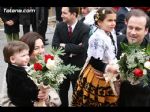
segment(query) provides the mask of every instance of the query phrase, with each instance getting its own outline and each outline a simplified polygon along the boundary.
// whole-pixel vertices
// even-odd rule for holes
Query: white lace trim
[[[107,63],[112,60],[115,59],[114,47],[111,41],[110,37],[108,37],[108,36],[103,30],[99,29],[90,37],[89,41],[89,45],[87,53],[89,58],[93,56],[94,58],[98,59],[98,58],[104,62]],[[116,45],[116,36],[114,34],[114,30],[112,33],[115,43]]]

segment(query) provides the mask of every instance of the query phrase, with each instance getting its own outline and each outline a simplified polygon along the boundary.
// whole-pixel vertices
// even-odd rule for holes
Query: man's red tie
[[[69,38],[71,38],[72,32],[72,27],[70,26],[68,26],[68,34]]]

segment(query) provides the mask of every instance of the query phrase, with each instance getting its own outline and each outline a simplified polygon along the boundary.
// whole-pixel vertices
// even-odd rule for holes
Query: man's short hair
[[[79,7],[67,7],[69,8],[69,12],[72,13],[76,13],[76,17],[78,17],[79,9]]]
[[[131,11],[127,13],[126,18],[127,23],[132,16],[139,17],[145,17],[146,19],[146,24],[145,28],[149,28],[150,22],[150,18],[149,17],[143,10],[139,9],[132,9]]]

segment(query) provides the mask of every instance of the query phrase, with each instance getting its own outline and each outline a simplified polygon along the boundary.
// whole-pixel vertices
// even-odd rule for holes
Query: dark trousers
[[[30,25],[23,25],[23,32],[24,34],[30,31]]]
[[[31,14],[30,17],[30,23],[32,26],[32,31],[34,32],[38,31],[36,29],[36,21],[35,14]],[[30,25],[23,25],[23,32],[24,34],[28,32],[30,32]]]
[[[31,21],[33,32],[36,32],[37,31],[36,26],[36,14],[32,14],[30,20],[31,18]]]
[[[60,22],[62,21],[61,15],[61,11],[62,7],[55,7],[56,13],[56,20]]]
[[[75,74],[70,75],[72,76],[67,76],[66,80],[65,78],[64,80],[62,84],[61,83],[59,90],[60,88],[59,93],[59,95],[62,103],[61,106],[62,107],[68,107],[69,106],[68,95],[69,90],[70,86],[70,81],[71,83],[74,91],[74,89],[78,78],[79,72],[75,72]]]
[[[36,18],[36,23],[37,21],[36,26],[37,24],[36,28],[37,26],[37,31],[43,38],[43,42],[44,42],[46,38],[46,34],[48,22],[48,20],[49,8],[44,8],[44,12],[42,14],[41,10],[43,10],[39,8],[38,11],[39,9],[39,13],[37,13]],[[42,16],[43,16],[43,17],[42,18]]]
[[[47,26],[48,24],[48,19],[45,19],[45,21],[43,21],[38,29],[38,33],[42,36],[44,41],[45,41],[46,37]]]

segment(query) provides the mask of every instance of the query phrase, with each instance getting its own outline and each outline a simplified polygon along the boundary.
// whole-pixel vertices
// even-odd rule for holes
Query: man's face
[[[141,44],[145,36],[148,32],[148,28],[145,28],[146,24],[146,18],[141,16],[142,17],[137,17],[133,16],[128,20],[127,25],[127,32],[126,33],[128,41],[130,44],[133,43]]]
[[[81,7],[81,12],[84,17],[89,14],[90,10],[89,12],[89,7]]]
[[[62,7],[62,12],[61,16],[63,20],[63,22],[70,23],[71,23],[73,18],[74,18],[75,15],[69,12],[69,8],[67,7]]]

